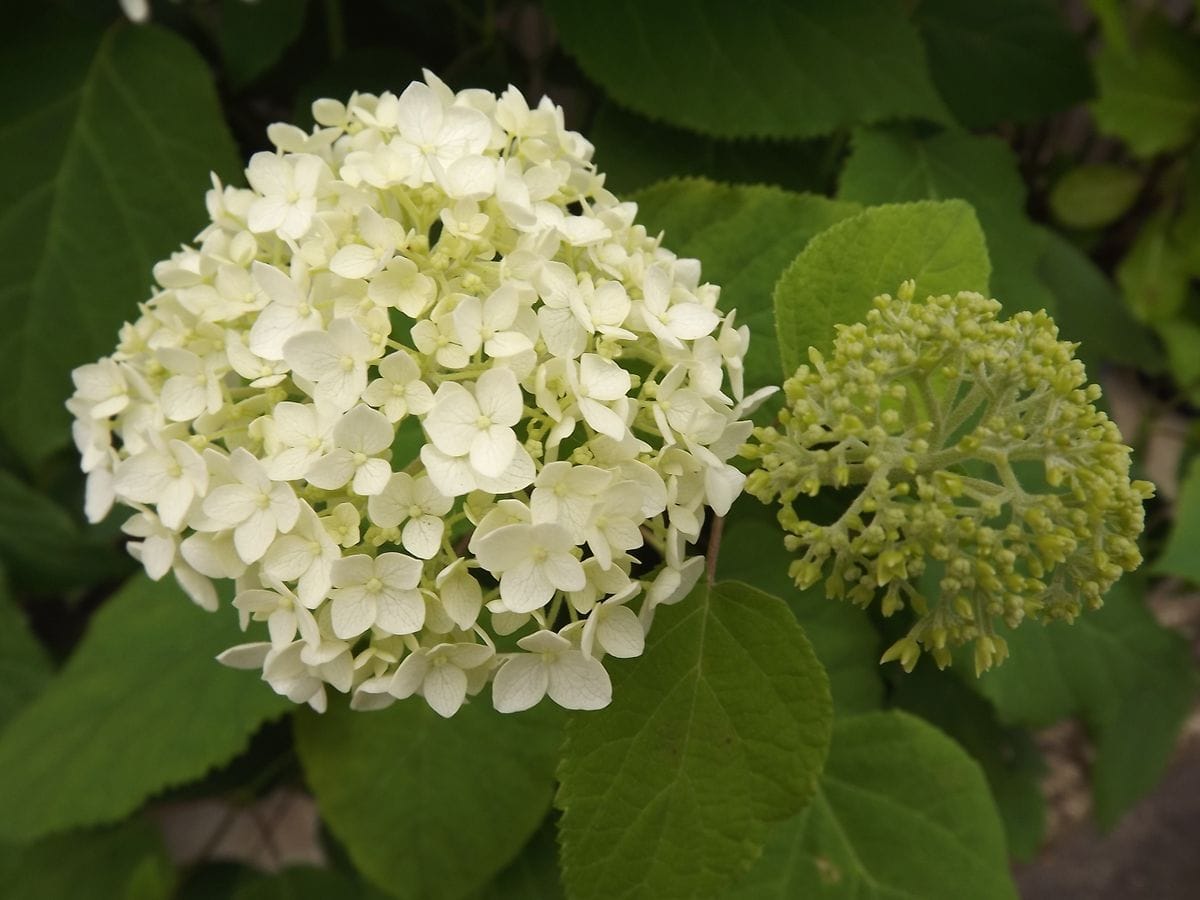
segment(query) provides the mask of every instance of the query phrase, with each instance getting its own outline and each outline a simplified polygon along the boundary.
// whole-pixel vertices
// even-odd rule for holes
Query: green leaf
[[[792,816],[810,799],[827,749],[832,715],[827,680],[803,632],[782,601],[736,582],[711,587],[701,585],[679,604],[658,610],[644,656],[612,664],[614,700],[608,709],[571,718],[559,773],[562,784],[556,802],[565,813],[559,825],[564,883],[571,898],[723,896],[728,883],[758,855],[770,823]]]
[[[175,877],[158,830],[147,822],[134,820],[111,829],[71,833],[22,847],[0,845],[0,880],[6,897],[22,900],[78,900],[83,897],[99,900],[165,900],[172,896]]]
[[[990,268],[984,236],[972,208],[965,202],[955,200],[879,206],[836,224],[814,238],[784,272],[775,288],[774,302],[783,370],[787,377],[807,360],[810,345],[824,352],[831,348],[836,324],[862,320],[876,295],[895,292],[903,280],[916,279],[917,297],[968,290],[987,292]]]
[[[51,676],[53,668],[47,653],[31,630],[23,611],[11,595],[4,573],[0,570],[0,729],[42,689]]]
[[[220,0],[220,26],[217,35],[226,77],[234,89],[241,89],[274,66],[283,54],[299,35],[303,27],[307,5],[306,0]]]
[[[1165,210],[1161,210],[1142,224],[1134,243],[1116,269],[1116,279],[1129,306],[1137,317],[1147,322],[1168,324],[1183,308],[1187,299],[1190,276],[1188,261],[1184,249],[1178,245],[1171,233],[1171,220]]]
[[[92,584],[128,574],[135,565],[118,543],[110,539],[103,528],[79,525],[63,508],[10,473],[0,469],[0,559],[12,574],[12,580],[21,590],[40,595],[49,594],[82,584]]]
[[[1055,320],[1064,339],[1079,342],[1077,356],[1085,361],[1093,378],[1098,375],[1100,362],[1116,362],[1138,367],[1148,372],[1160,372],[1163,368],[1162,354],[1148,329],[1135,320],[1112,283],[1087,256],[1061,235],[1048,229],[1038,228],[1042,248],[1037,272],[1055,298]]]
[[[718,140],[648,120],[606,101],[598,110],[586,134],[596,147],[596,164],[606,176],[605,186],[619,195],[667,179],[683,176],[697,176],[725,182],[774,185],[788,190],[827,193],[831,190],[828,140],[784,141]]]
[[[956,743],[928,724],[901,712],[875,713],[842,720],[835,727],[829,758],[814,801],[799,815],[774,829],[762,858],[735,890],[726,895],[731,900],[768,900],[800,897],[933,900],[1015,900],[1016,894],[1008,869],[1003,832],[981,771]]]
[[[633,195],[639,206],[639,219],[651,233],[665,231],[664,245],[681,256],[697,257],[702,263],[702,278],[722,286],[720,303],[722,310],[738,309],[737,323],[750,326],[751,346],[745,362],[746,392],[781,380],[770,291],[786,266],[816,234],[859,210],[858,205],[769,187],[720,185],[699,178],[667,181]]]
[[[1126,213],[1135,201],[1144,183],[1143,175],[1139,171],[1113,164],[1098,163],[1078,165],[1069,170],[1058,179],[1049,197],[1051,211],[1060,223],[1069,227],[1083,229],[1100,228],[1110,224]]]
[[[362,887],[344,874],[330,869],[301,866],[286,869],[267,875],[261,875],[240,885],[232,895],[231,900],[332,900],[362,896]]]
[[[22,810],[22,815],[0,817],[0,840],[27,841],[69,828],[115,821],[164,788],[188,782],[235,756],[262,722],[291,706],[250,675],[220,666],[212,657],[242,639],[232,609],[208,615],[194,606],[176,587],[137,576],[94,615],[86,636],[66,665],[34,701],[23,708],[0,735],[0,808]]]
[[[1130,53],[1110,43],[1104,43],[1094,62],[1099,96],[1092,106],[1092,112],[1101,131],[1124,140],[1134,154],[1145,157],[1182,148],[1193,138],[1200,127],[1200,41],[1180,27],[1156,16],[1145,21]]]
[[[562,900],[565,896],[560,881],[557,860],[557,848],[554,825],[548,820],[510,865],[486,888],[474,900]]]
[[[7,174],[0,189],[0,311],[6,323],[0,334],[0,370],[6,387],[0,398],[0,432],[25,463],[34,463],[69,441],[68,416],[62,405],[71,392],[70,369],[112,350],[118,328],[149,294],[152,264],[193,236],[204,220],[204,195],[212,168],[226,174],[237,171],[232,142],[224,125],[206,64],[184,40],[155,27],[115,26],[102,36],[81,35],[52,23],[42,30],[9,32],[0,48],[9,71],[22,73],[0,87],[0,165]]]
[[[1089,97],[1092,91],[1090,70],[1083,42],[1068,30],[1057,7],[1045,0],[990,0],[981,4],[959,0],[924,0],[915,6],[914,19],[924,38],[934,84],[958,121],[972,129],[1010,120],[1023,121],[1055,113]]]
[[[645,116],[716,137],[807,137],[829,133],[842,126],[905,118],[944,120],[947,112],[930,81],[921,43],[898,3],[875,0],[842,0],[838,3],[800,4],[779,0],[764,0],[751,4],[732,4],[719,0],[667,3],[642,3],[626,0],[605,4],[602,16],[588,4],[551,0],[547,3],[565,49],[577,59],[583,71],[620,104]]]
[[[322,716],[307,711],[296,717],[297,751],[325,822],[348,851],[358,869],[381,888],[399,898],[460,897],[482,888],[516,856],[544,818],[552,800],[561,718],[549,707],[509,717],[495,712],[486,698],[470,703],[451,719],[442,719],[421,701],[402,702],[379,712],[356,712],[339,703]]]
[[[742,495],[725,518],[717,575],[723,579],[742,581],[787,602],[798,620],[828,676],[835,714],[842,715],[864,712],[880,708],[883,697],[883,682],[878,659],[882,651],[879,634],[862,608],[826,597],[822,585],[800,591],[787,573],[794,556],[785,548],[783,531],[776,522],[774,511],[748,495]]]
[[[1176,576],[1200,585],[1200,455],[1193,459],[1181,485],[1180,495],[1177,503],[1175,520],[1165,549],[1154,563],[1153,571],[1159,574]]]
[[[1184,318],[1175,318],[1163,324],[1159,334],[1165,348],[1169,370],[1177,383],[1193,405],[1200,406],[1200,324]]]
[[[1054,298],[1037,277],[1036,267],[1041,248],[1039,238],[1024,210],[1025,187],[1010,147],[998,139],[951,132],[924,139],[895,131],[863,130],[855,133],[852,153],[842,173],[838,196],[865,203],[903,202],[916,200],[958,198],[972,204],[986,237],[992,263],[991,291],[1010,311],[1044,309],[1054,313]]]
[[[1005,634],[1011,652],[1008,661],[978,679],[978,689],[994,703],[1001,721],[1042,727],[1069,716],[1081,716],[1096,739],[1097,754],[1093,770],[1096,816],[1103,825],[1110,825],[1159,777],[1173,749],[1181,725],[1196,697],[1197,677],[1187,642],[1179,635],[1157,624],[1134,592],[1138,582],[1125,579],[1108,592],[1103,609],[1085,612],[1072,624],[1026,625]]]
[[[1026,730],[1000,725],[992,705],[952,674],[924,664],[908,674],[892,668],[893,678],[891,701],[897,707],[920,716],[956,740],[982,768],[1004,826],[1010,855],[1021,862],[1032,859],[1041,847],[1045,829],[1045,804],[1040,785],[1044,765],[1036,745]]]

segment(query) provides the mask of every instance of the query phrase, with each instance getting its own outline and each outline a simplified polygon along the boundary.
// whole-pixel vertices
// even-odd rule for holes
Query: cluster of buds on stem
[[[765,503],[778,500],[788,548],[797,554],[789,574],[802,589],[824,578],[827,594],[866,607],[878,596],[885,617],[907,608],[915,615],[911,629],[883,655],[911,670],[925,649],[941,668],[950,663],[954,647],[973,642],[977,673],[1003,661],[1008,651],[996,623],[1015,628],[1028,616],[1040,621],[1073,620],[1084,607],[1098,608],[1108,587],[1142,561],[1136,541],[1144,526],[1143,502],[1154,493],[1150,482],[1130,480],[1130,453],[1113,422],[1094,405],[1102,394],[1044,310],[999,319],[1000,303],[973,292],[914,301],[914,283],[905,282],[896,296],[877,296],[865,322],[838,326],[830,359],[810,348],[810,361],[785,382],[787,404],[776,427],[759,428],[744,453],[760,461],[746,488]],[[844,488],[856,493],[837,520],[825,525],[806,519],[796,507],[798,498],[815,496],[824,488]]]

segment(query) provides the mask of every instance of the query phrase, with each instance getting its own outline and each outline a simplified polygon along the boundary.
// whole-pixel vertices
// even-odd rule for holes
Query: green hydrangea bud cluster
[[[916,622],[882,657],[911,670],[925,649],[942,668],[951,661],[951,648],[973,642],[977,672],[1003,661],[1008,649],[995,629],[1000,620],[1013,628],[1028,616],[1040,621],[1073,620],[1084,606],[1098,608],[1108,587],[1142,562],[1136,540],[1144,525],[1143,501],[1154,494],[1150,482],[1130,480],[1130,453],[1113,422],[1093,404],[1102,394],[1044,310],[999,320],[1000,303],[972,292],[914,302],[914,284],[906,281],[896,296],[877,296],[865,322],[838,326],[831,359],[810,348],[810,362],[785,383],[787,402],[777,426],[757,429],[746,454],[761,461],[746,488],[765,503],[778,500],[788,548],[798,554],[789,571],[799,588],[811,586],[824,576],[828,594],[866,607],[879,595],[884,616],[910,607]],[[827,487],[859,489],[846,510],[830,525],[806,520],[795,510],[795,501]]]

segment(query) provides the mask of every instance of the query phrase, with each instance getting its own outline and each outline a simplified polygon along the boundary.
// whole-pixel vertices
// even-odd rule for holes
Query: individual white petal
[[[530,557],[504,572],[500,580],[500,595],[505,605],[510,611],[518,613],[528,613],[543,608],[551,600],[556,588],[547,576],[545,569]],[[582,581],[578,587],[584,586]]]
[[[354,477],[356,470],[352,453],[345,449],[337,449],[321,458],[309,468],[306,478],[313,485],[324,490],[335,490],[344,486]]]
[[[238,669],[258,669],[262,667],[267,655],[272,650],[271,642],[254,642],[231,647],[218,654],[216,658],[221,664]]]
[[[534,707],[545,695],[549,685],[549,676],[546,668],[539,657],[528,654],[521,654],[512,657],[505,662],[498,671],[493,682],[493,704],[495,709],[502,713],[518,712]]]
[[[640,656],[644,649],[645,632],[635,612],[622,604],[621,606],[606,606],[602,608],[596,632],[596,639],[605,652],[617,658],[632,658]]]
[[[392,634],[401,635],[417,633],[425,623],[426,609],[424,601],[418,590],[408,590],[406,591],[386,592],[380,595],[375,623],[380,628]]]
[[[475,490],[477,486],[476,476],[465,456],[452,457],[442,452],[430,443],[421,448],[420,457],[432,482],[442,494],[451,497],[461,496]],[[532,470],[532,460],[529,466]]]
[[[399,699],[404,699],[411,696],[420,689],[429,669],[429,658],[426,651],[418,651],[409,654],[400,664],[387,686],[387,692]]]
[[[261,493],[245,484],[227,484],[214,488],[205,499],[203,503],[204,513],[214,520],[225,525],[232,526],[244,521],[255,512],[260,510]]]
[[[331,623],[335,636],[344,640],[355,638],[374,624],[376,613],[376,603],[363,590],[356,588],[341,588],[334,591],[331,607]]]
[[[392,473],[389,464],[381,459],[367,459],[356,471],[353,480],[352,487],[353,491],[361,496],[372,496],[378,494],[384,490]]]
[[[472,468],[482,476],[494,478],[503,474],[508,467],[516,453],[518,444],[515,433],[510,428],[499,425],[493,425],[483,430],[477,431],[470,445],[469,457]]]
[[[354,244],[340,248],[329,262],[329,269],[336,274],[344,278],[351,279],[365,278],[373,272],[379,266],[380,260],[373,249],[362,245]]]
[[[553,701],[566,709],[591,710],[603,708],[611,702],[612,688],[608,673],[602,664],[576,650],[570,650],[559,655],[548,667],[548,681],[547,692]]]
[[[403,546],[414,555],[422,559],[431,559],[437,552],[440,547],[445,525],[443,519],[430,515],[426,515],[408,521],[403,528],[401,538]]]

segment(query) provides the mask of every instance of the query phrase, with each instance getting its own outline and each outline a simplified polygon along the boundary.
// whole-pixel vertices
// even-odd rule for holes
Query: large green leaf
[[[779,382],[781,371],[775,337],[771,291],[784,268],[816,234],[859,210],[858,205],[769,187],[720,185],[701,178],[667,181],[635,194],[641,220],[651,232],[665,231],[664,244],[678,254],[701,259],[704,279],[722,285],[721,309],[738,309],[737,323],[750,325],[751,342],[746,361],[746,391]]]
[[[650,185],[657,181],[684,176],[706,177],[716,181],[751,184],[771,184],[788,190],[827,193],[832,189],[832,170],[837,156],[830,157],[830,140],[785,141],[779,140],[723,140],[700,136],[692,132],[648,120],[608,102],[599,108],[586,134],[595,145],[597,166],[606,176],[605,186],[618,194]]]
[[[1176,510],[1175,520],[1165,548],[1154,564],[1154,570],[1159,573],[1178,576],[1200,585],[1200,455],[1193,459],[1183,480]]]
[[[0,846],[0,883],[4,896],[18,900],[79,900],[82,896],[94,900],[165,900],[172,896],[175,877],[157,829],[144,821],[134,820],[111,829],[77,832],[44,840],[30,846]],[[13,815],[17,810],[6,806],[6,815]]]
[[[220,0],[220,24],[217,34],[226,77],[235,89],[240,89],[270,69],[297,38],[303,27],[307,5],[306,0],[256,0],[250,3],[243,0]]]
[[[805,137],[828,133],[843,126],[903,118],[946,119],[946,110],[931,83],[919,38],[897,3],[890,0],[850,0],[805,4],[774,0],[739,5],[715,0],[640,3],[635,0],[616,0],[598,8],[568,0],[548,0],[562,42],[586,72],[619,103],[646,116],[717,137]]]
[[[1045,804],[1040,785],[1043,765],[1040,753],[1027,730],[999,724],[993,706],[950,671],[942,672],[927,663],[907,674],[893,667],[891,704],[920,716],[955,739],[981,766],[1004,824],[1010,856],[1023,861],[1032,859],[1040,849],[1045,829]]]
[[[557,848],[554,825],[548,820],[521,852],[498,877],[473,899],[476,900],[561,900],[565,896],[561,885],[557,860]]]
[[[65,829],[117,820],[162,789],[189,781],[235,756],[262,722],[289,707],[289,703],[252,676],[222,667],[212,657],[242,639],[231,609],[208,615],[194,606],[173,585],[135,577],[95,615],[83,641],[63,669],[34,701],[25,706],[0,735],[0,807],[11,812],[0,818],[0,840],[25,841]]]
[[[1149,156],[1178,149],[1194,137],[1200,127],[1200,40],[1180,27],[1154,15],[1144,22],[1131,53],[1106,41],[1095,60],[1095,71],[1099,95],[1091,109],[1102,132],[1123,139],[1136,155]]]
[[[984,237],[971,206],[961,200],[879,206],[840,222],[814,238],[784,272],[775,288],[774,299],[781,359],[785,373],[790,374],[807,361],[810,345],[824,352],[832,345],[836,324],[862,320],[876,295],[895,292],[904,280],[915,279],[918,297],[963,291],[987,292],[990,267]]]
[[[39,692],[51,676],[52,666],[47,653],[32,632],[22,610],[11,595],[5,574],[0,570],[0,730],[13,715]]]
[[[0,559],[11,573],[14,584],[24,592],[42,595],[79,585],[114,579],[132,572],[135,564],[103,527],[79,525],[76,520],[50,498],[34,490],[13,474],[0,469]]]
[[[552,707],[508,717],[494,711],[485,698],[465,706],[453,719],[443,719],[418,700],[405,701],[380,712],[362,713],[337,703],[323,716],[308,712],[296,718],[297,751],[325,822],[346,847],[359,870],[387,892],[401,898],[462,897],[483,887],[517,855],[549,810],[554,788],[554,771],[561,734],[561,718]]]
[[[1037,277],[1036,266],[1041,248],[1038,236],[1024,211],[1025,187],[1010,147],[999,139],[949,132],[924,139],[896,131],[876,129],[856,131],[851,155],[840,177],[839,196],[865,203],[877,203],[958,198],[972,204],[986,237],[992,263],[991,291],[1010,310],[1045,308],[1054,313],[1054,298]]]
[[[607,710],[574,716],[567,729],[557,803],[564,812],[560,825],[564,882],[571,898],[724,896],[724,889],[759,853],[769,825],[796,813],[811,797],[827,749],[832,715],[827,680],[801,629],[782,601],[736,582],[711,588],[702,584],[678,605],[659,609],[643,657],[612,665],[614,700]]]
[[[1110,591],[1101,610],[1083,613],[1072,626],[1062,622],[1041,627],[1031,622],[1005,635],[1011,654],[1005,663],[984,674],[977,682],[980,691],[993,702],[1002,721],[1042,727],[1067,716],[1081,716],[1095,735],[1097,754],[1093,770],[1096,815],[1102,824],[1109,825],[1158,779],[1174,747],[1179,729],[1196,696],[1197,678],[1189,647],[1181,636],[1157,624],[1134,592],[1138,582],[1126,579]]]
[[[37,31],[7,30],[0,46],[7,70],[22,76],[0,80],[0,167],[7,173],[0,186],[0,303],[5,326],[0,332],[0,369],[6,388],[0,396],[0,432],[22,459],[33,463],[68,441],[68,418],[62,404],[71,391],[69,369],[112,350],[119,326],[149,293],[152,264],[192,237],[204,220],[204,195],[212,168],[226,174],[237,171],[232,142],[224,125],[207,67],[189,43],[159,28],[116,26],[101,36],[79,33],[52,21]]]
[[[1077,356],[1086,362],[1093,378],[1099,373],[1098,364],[1105,361],[1129,364],[1150,372],[1160,372],[1163,367],[1162,355],[1147,328],[1135,320],[1112,283],[1089,258],[1064,237],[1050,229],[1038,228],[1042,249],[1038,264],[1038,273],[1055,298],[1055,320],[1064,339],[1079,342]]]
[[[883,697],[883,683],[878,659],[882,651],[879,634],[862,608],[826,597],[821,584],[805,590],[798,589],[787,573],[794,556],[785,548],[783,531],[775,520],[775,508],[765,506],[749,495],[742,495],[725,518],[717,572],[721,578],[745,582],[788,603],[804,630],[829,678],[835,714],[842,715],[869,711],[880,707]]]
[[[976,3],[959,0],[922,0],[915,8],[914,19],[925,40],[931,73],[937,88],[959,122],[973,129],[1011,120],[1025,120],[1046,115],[1068,107],[1090,96],[1092,86],[1089,66],[1083,42],[1067,28],[1057,7],[1046,0],[990,0]]]
[[[926,723],[900,712],[872,714],[841,720],[835,728],[829,758],[814,801],[796,817],[773,829],[761,860],[735,890],[724,895],[731,900],[766,900],[815,897],[863,900],[995,900],[1016,898],[1007,863],[1003,831],[979,767],[950,739]]]

